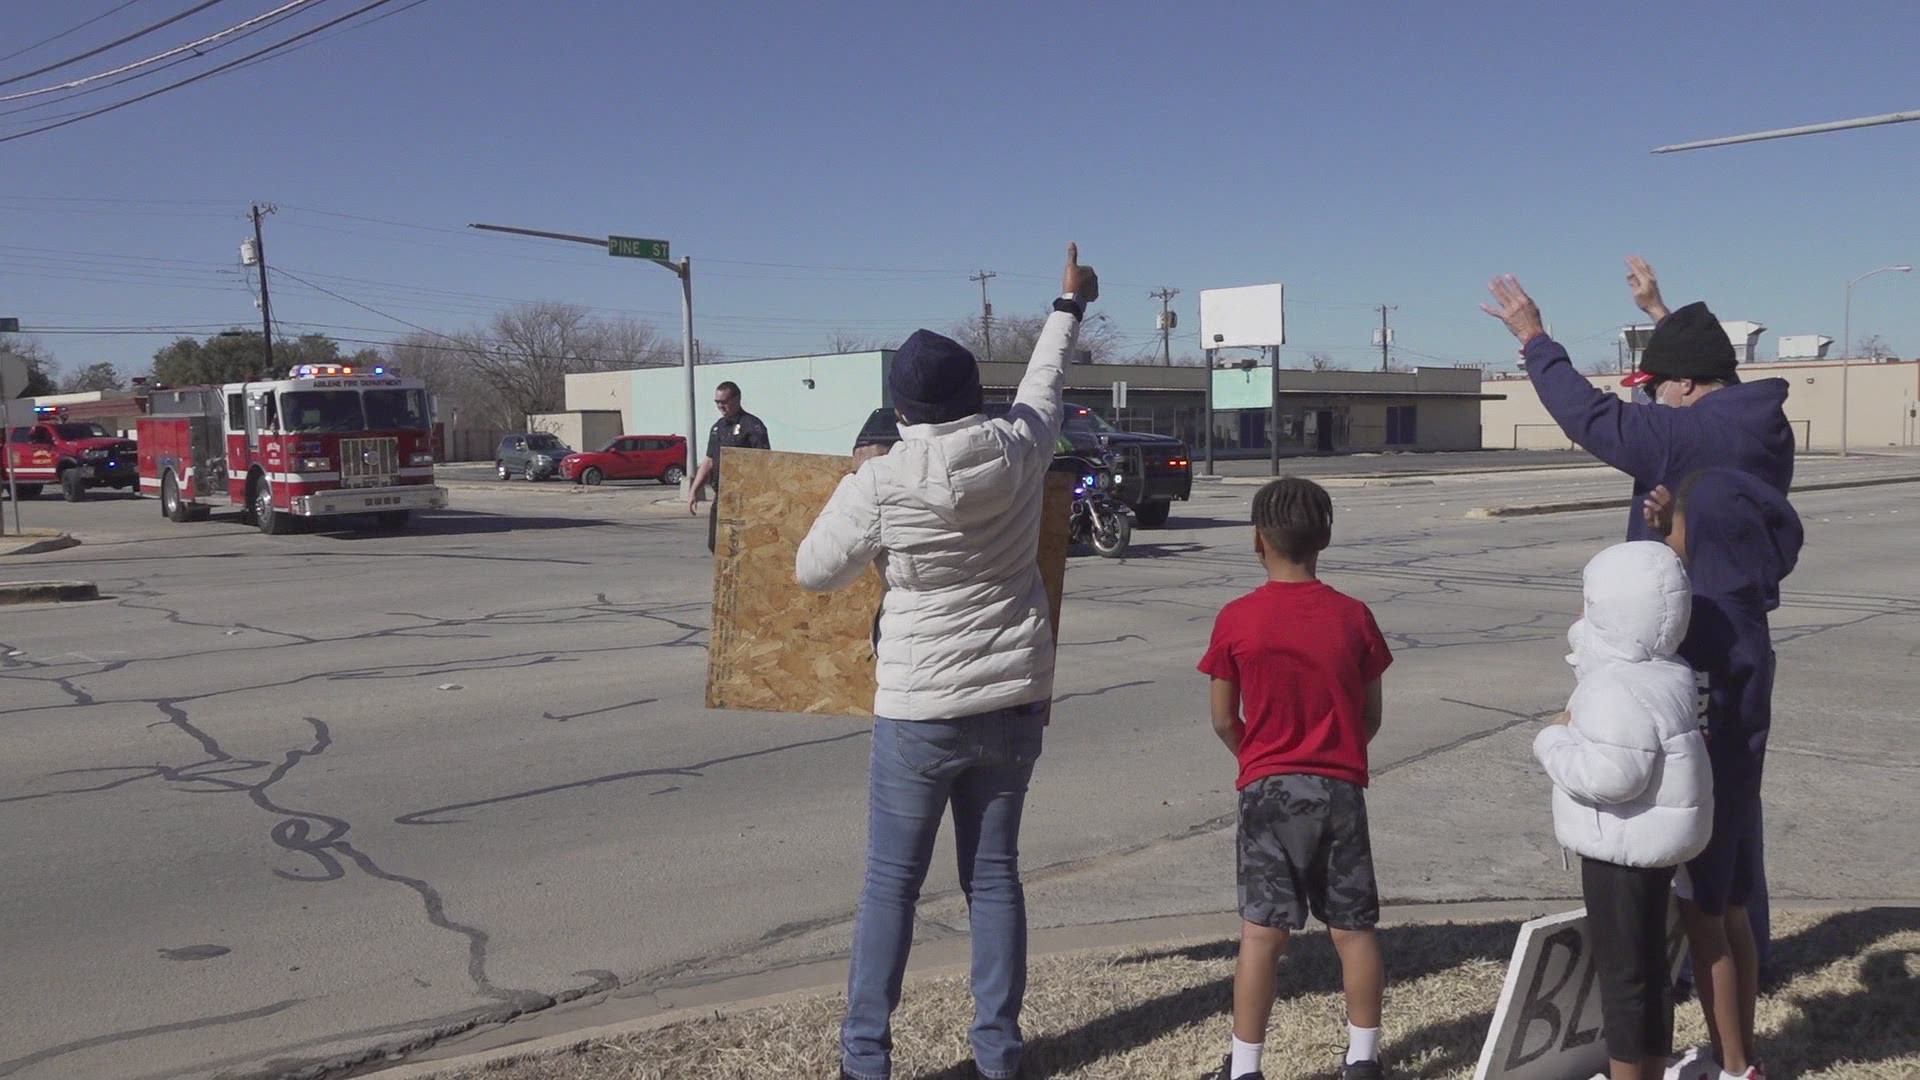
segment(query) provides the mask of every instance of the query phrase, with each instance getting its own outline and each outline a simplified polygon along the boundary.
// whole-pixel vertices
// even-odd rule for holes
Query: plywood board
[[[852,462],[848,457],[724,448],[714,573],[714,595],[706,698],[708,707],[870,717],[876,687],[873,633],[883,588],[878,570],[869,570],[852,587],[833,593],[813,593],[799,587],[793,580],[796,550]],[[1037,557],[1047,587],[1056,642],[1059,633],[1066,554],[1070,477],[1049,473]]]

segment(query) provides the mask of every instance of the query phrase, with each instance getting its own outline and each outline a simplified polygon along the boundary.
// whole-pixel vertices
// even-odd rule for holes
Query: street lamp
[[[609,255],[641,259],[652,262],[673,272],[680,279],[682,298],[683,354],[687,459],[681,489],[682,497],[691,496],[702,444],[699,438],[698,413],[695,404],[695,382],[690,257],[683,256],[677,263],[668,258],[669,247],[667,241],[615,236],[600,238],[498,225],[474,223],[468,227],[480,230],[587,244],[603,248]]]
[[[1879,274],[1890,272],[1912,272],[1913,266],[1902,264],[1884,267],[1861,274],[1847,283],[1845,295],[1845,311],[1843,327],[1841,441],[1841,454],[1843,458],[1849,455],[1848,413],[1849,401],[1849,374],[1851,363],[1851,339],[1850,334],[1851,312],[1851,289],[1860,281]]]

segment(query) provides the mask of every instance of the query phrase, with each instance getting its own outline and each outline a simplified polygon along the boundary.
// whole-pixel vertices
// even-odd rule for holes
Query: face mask
[[[1637,404],[1660,404],[1652,396],[1644,386],[1634,387],[1632,400]]]

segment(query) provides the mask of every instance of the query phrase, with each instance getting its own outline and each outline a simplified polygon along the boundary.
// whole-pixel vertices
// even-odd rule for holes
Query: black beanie
[[[1703,302],[1694,302],[1674,311],[1657,325],[1646,345],[1639,367],[1644,382],[1654,378],[1705,381],[1731,381],[1736,375],[1737,357],[1731,341],[1720,323]]]
[[[983,407],[983,395],[976,358],[955,340],[922,328],[914,332],[895,353],[888,380],[893,405],[908,424],[946,423],[979,413]]]

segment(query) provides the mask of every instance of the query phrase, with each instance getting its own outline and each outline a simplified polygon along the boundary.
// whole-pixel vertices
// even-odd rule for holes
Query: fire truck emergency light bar
[[[308,364],[295,366],[288,377],[298,379],[320,376],[349,376],[355,374],[355,368],[350,365],[323,365]],[[378,376],[388,374],[384,365],[371,368],[371,374]]]

